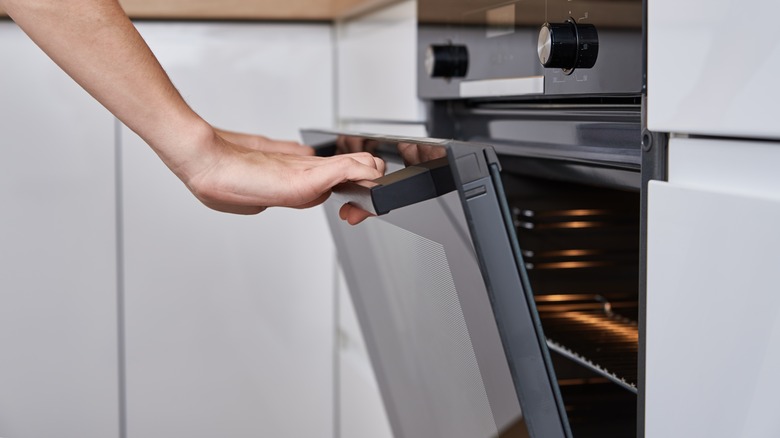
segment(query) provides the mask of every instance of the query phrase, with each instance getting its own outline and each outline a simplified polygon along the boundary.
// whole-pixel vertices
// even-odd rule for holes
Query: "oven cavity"
[[[535,299],[538,313],[552,358],[564,404],[575,437],[631,436],[635,433],[637,377],[640,194],[635,192],[513,175],[504,178],[523,261]]]

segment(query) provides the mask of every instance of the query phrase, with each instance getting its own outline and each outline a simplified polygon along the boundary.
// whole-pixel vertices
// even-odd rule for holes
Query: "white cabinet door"
[[[780,139],[780,126],[777,122],[777,101],[780,96],[775,81],[776,73],[780,68],[780,47],[777,43],[775,26],[764,24],[764,20],[780,15],[780,2],[762,0],[648,0],[648,125],[651,130],[737,137],[768,138]]]
[[[406,0],[390,7],[341,23],[337,27],[338,117],[346,122],[358,120],[409,122],[422,122],[425,118],[423,105],[417,97],[416,1]]]
[[[119,401],[118,388],[114,118],[60,70],[11,21],[0,21],[0,196],[0,436],[11,438],[107,438],[119,436]]]
[[[776,390],[780,385],[780,288],[776,273],[780,265],[780,175],[769,170],[780,157],[780,145],[771,143],[673,139],[670,144],[669,182],[650,182],[649,197],[646,393],[646,434],[648,438],[698,437],[721,438],[780,437]]]
[[[333,430],[334,247],[321,210],[270,209],[258,216],[245,217],[213,212],[200,204],[137,136],[125,129],[122,134],[128,409],[128,436],[150,438],[330,437]],[[325,25],[182,23],[142,23],[138,27],[185,98],[209,121],[227,129],[253,131],[276,137],[296,138],[300,126],[330,126],[333,120],[331,27]]]

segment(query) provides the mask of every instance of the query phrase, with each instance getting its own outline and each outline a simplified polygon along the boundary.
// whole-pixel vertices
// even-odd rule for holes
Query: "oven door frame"
[[[303,131],[304,141],[309,144],[329,145],[340,135],[391,144],[398,143],[426,144],[445,148],[450,172],[476,257],[506,360],[528,433],[533,437],[572,437],[546,341],[528,280],[500,176],[501,168],[493,146],[457,141],[391,137],[319,131]],[[366,326],[371,315],[361,315],[361,292],[356,285],[360,272],[355,272],[345,254],[355,242],[350,242],[350,226],[339,220],[337,213],[340,206],[350,199],[335,195],[325,206],[331,228],[352,297],[358,311],[358,318],[365,333],[369,352],[392,427],[396,436],[403,438],[402,418],[392,409],[393,401],[388,399],[390,391],[383,377],[379,349]],[[343,192],[344,187],[337,187],[335,193]],[[380,217],[367,220],[384,220]]]

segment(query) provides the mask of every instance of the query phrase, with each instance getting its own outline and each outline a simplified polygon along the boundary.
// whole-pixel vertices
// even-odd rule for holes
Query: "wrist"
[[[211,165],[213,154],[213,150],[218,140],[218,135],[212,126],[193,113],[194,117],[187,120],[182,120],[169,127],[164,134],[152,141],[146,141],[158,155],[170,170],[186,184],[196,175]]]

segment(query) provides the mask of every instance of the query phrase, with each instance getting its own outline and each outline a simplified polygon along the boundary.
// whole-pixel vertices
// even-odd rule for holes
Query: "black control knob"
[[[446,78],[459,77],[465,77],[468,70],[468,51],[465,45],[432,45],[428,47],[425,58],[425,66],[427,74],[431,77],[442,77]]]
[[[571,71],[577,68],[592,68],[597,60],[599,43],[597,30],[592,24],[578,24],[573,21],[563,23],[545,23],[540,30],[537,47],[539,59],[543,66],[547,68],[560,68],[566,71]]]

